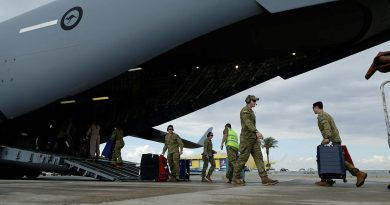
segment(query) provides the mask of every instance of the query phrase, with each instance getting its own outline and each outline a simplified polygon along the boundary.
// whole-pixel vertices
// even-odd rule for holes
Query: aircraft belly
[[[212,0],[201,2],[194,0],[190,1],[174,0],[157,1],[133,0],[118,0],[114,3],[103,0],[73,1],[57,1],[5,22],[2,33],[7,35],[0,49],[0,60],[16,60],[11,64],[0,64],[0,72],[5,72],[12,81],[6,85],[0,86],[0,94],[2,98],[0,105],[0,110],[9,118],[15,117],[38,108],[63,97],[78,93],[118,75],[177,46],[202,35],[227,25],[261,13],[263,11],[253,0]],[[79,24],[70,30],[64,30],[61,23],[68,12],[77,7],[81,7],[83,13]],[[41,25],[45,22],[55,22],[56,18],[59,23],[33,30],[34,25]]]

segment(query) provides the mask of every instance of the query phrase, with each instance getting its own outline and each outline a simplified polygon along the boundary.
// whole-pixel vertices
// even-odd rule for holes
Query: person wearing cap
[[[222,151],[225,143],[227,153],[228,163],[228,169],[226,173],[226,178],[228,179],[228,183],[232,182],[234,166],[235,167],[237,166],[238,150],[239,146],[238,141],[238,137],[237,133],[233,130],[230,123],[227,123],[223,132],[223,138],[220,147]]]
[[[256,106],[256,102],[260,99],[252,95],[248,95],[245,100],[246,104],[241,110],[240,115],[241,126],[242,126],[240,137],[240,142],[239,149],[240,153],[239,157],[237,161],[237,165],[234,169],[234,173],[235,177],[234,182],[237,184],[244,184],[241,180],[241,172],[245,165],[248,159],[251,153],[257,167],[258,173],[261,179],[262,185],[274,185],[278,183],[277,179],[276,181],[269,178],[265,169],[262,153],[260,145],[260,140],[263,139],[263,135],[256,129],[256,117],[252,109],[252,108]]]
[[[212,182],[211,176],[214,170],[216,165],[214,157],[215,152],[216,153],[213,149],[212,150],[213,146],[212,142],[213,134],[212,132],[208,132],[207,137],[204,142],[204,150],[202,154],[203,165],[202,176],[202,182]],[[207,175],[206,177],[206,171],[208,167],[209,161],[211,165]]]
[[[318,115],[317,116],[317,120],[319,129],[323,137],[321,144],[328,144],[331,142],[335,145],[341,145],[341,139],[339,133],[339,132],[333,119],[327,112],[323,111],[323,103],[320,101],[313,103],[313,112]],[[356,186],[359,187],[363,185],[367,177],[366,173],[361,171],[358,169],[352,164],[347,161],[345,161],[345,167],[351,174],[357,178]],[[321,186],[332,186],[333,182],[328,180],[322,179],[320,179],[322,180],[317,182],[314,184]]]
[[[180,156],[183,152],[183,143],[181,139],[177,134],[173,132],[174,130],[173,126],[169,125],[167,128],[168,133],[165,137],[165,143],[163,148],[162,155],[165,155],[165,153],[168,149],[168,154],[167,156],[168,162],[170,169],[171,172],[170,181],[174,182],[179,180],[180,169],[179,164],[180,160]]]

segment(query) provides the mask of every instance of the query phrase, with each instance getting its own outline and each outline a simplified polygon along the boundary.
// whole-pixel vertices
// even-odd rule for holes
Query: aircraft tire
[[[26,177],[29,179],[35,179],[41,175],[41,171],[37,170],[30,170],[26,173]]]

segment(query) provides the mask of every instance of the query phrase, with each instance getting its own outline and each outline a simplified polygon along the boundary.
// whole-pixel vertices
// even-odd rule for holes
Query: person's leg
[[[119,146],[118,151],[118,156],[117,161],[119,164],[123,164],[123,161],[121,155],[121,150],[124,146],[123,142],[120,142],[118,148]]]
[[[209,169],[208,173],[206,177],[206,179],[210,181],[211,183],[212,181],[211,176],[216,166],[215,160],[213,156],[211,156],[210,158],[209,156],[209,161],[211,165]]]
[[[95,157],[99,157],[100,155],[100,135],[99,135],[97,136],[96,137],[96,148],[95,153],[96,153]]]
[[[174,164],[173,155],[172,153],[168,153],[167,156],[168,163],[170,170],[171,174],[170,177],[171,175],[171,180],[174,179],[175,179],[176,175]]]
[[[251,146],[250,143],[245,142],[241,141],[240,146],[239,144],[240,154],[237,160],[236,166],[234,166],[234,182],[237,184],[242,184],[241,177],[241,172],[245,165],[249,157],[250,153]]]
[[[96,140],[97,136],[91,135],[90,138],[90,157],[94,157],[96,152]]]
[[[202,182],[207,182],[206,178],[205,180],[206,175],[207,167],[208,169],[209,158],[208,158],[204,155],[202,155],[203,165],[202,173],[201,178],[202,176]]]
[[[264,165],[263,157],[260,146],[260,143],[256,141],[257,142],[254,142],[252,146],[251,153],[255,163],[258,170],[258,173],[261,179],[263,185],[273,185],[278,183],[278,181],[277,180],[273,180],[268,177]]]
[[[228,157],[229,168],[227,172],[226,177],[229,181],[230,182],[232,181],[234,169],[237,165],[238,151],[239,150],[233,147],[228,146],[226,149],[227,149],[227,153]]]
[[[345,162],[345,168],[352,174],[350,175],[356,176],[357,180],[356,185],[358,187],[362,186],[364,184],[366,177],[367,179],[367,175],[366,173],[361,171],[355,167],[350,163],[346,161]]]
[[[116,143],[115,143],[112,155],[111,164],[115,165],[118,161],[117,162],[118,158],[118,147]]]
[[[180,153],[178,152],[174,152],[176,153],[173,153],[174,166],[175,172],[175,179],[177,180],[179,179],[180,171]]]

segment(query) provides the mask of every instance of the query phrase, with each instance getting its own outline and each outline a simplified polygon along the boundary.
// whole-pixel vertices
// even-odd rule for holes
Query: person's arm
[[[184,145],[180,137],[181,136],[176,135],[177,137],[177,141],[179,145],[180,150],[180,154],[183,154],[183,149]]]
[[[323,135],[323,139],[322,143],[325,144],[329,143],[330,137],[331,139],[332,132],[330,124],[328,120],[321,116],[317,118],[319,119],[318,120],[321,125],[323,129],[321,131],[322,137]]]
[[[210,144],[208,138],[207,138],[204,143],[204,148],[203,155],[208,158],[209,158],[209,153],[208,152]]]
[[[167,141],[166,143],[167,139],[166,141],[167,137],[168,136],[165,136],[165,140],[163,149],[162,154],[163,155],[165,155],[165,151],[166,152],[168,147],[167,146]]]
[[[227,137],[227,133],[226,131],[223,135],[223,137],[220,147],[222,151],[223,149],[224,143],[226,143]]]

